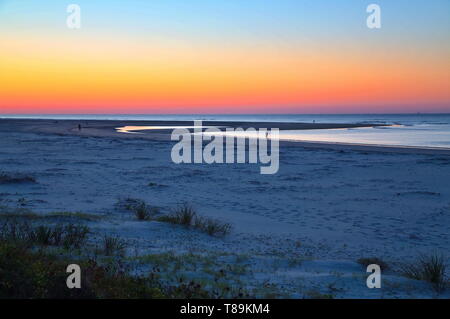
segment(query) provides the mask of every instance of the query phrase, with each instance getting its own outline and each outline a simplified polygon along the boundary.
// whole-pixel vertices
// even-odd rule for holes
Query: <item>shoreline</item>
[[[117,132],[116,128],[128,125],[139,126],[189,126],[194,123],[191,121],[133,121],[123,120],[119,121],[113,120],[59,120],[37,119],[4,119],[0,118],[0,131],[36,133],[41,134],[71,135],[85,137],[115,138],[124,139],[136,139],[164,141],[170,141],[170,134],[171,130],[166,131],[160,130],[149,130],[142,134],[132,134]],[[437,155],[446,155],[450,156],[450,148],[415,146],[389,145],[354,143],[328,142],[322,141],[303,141],[279,140],[284,145],[300,147],[308,149],[326,149],[338,151],[353,151],[391,153]],[[373,124],[345,124],[323,123],[295,123],[273,122],[243,122],[221,121],[203,121],[203,126],[212,126],[241,127],[245,129],[249,127],[260,128],[278,128],[281,130],[320,130],[331,129],[362,128],[386,126],[391,125]],[[78,123],[82,126],[81,132],[78,129]]]

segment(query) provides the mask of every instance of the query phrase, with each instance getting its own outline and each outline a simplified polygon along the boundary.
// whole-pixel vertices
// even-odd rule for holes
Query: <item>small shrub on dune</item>
[[[229,234],[232,228],[231,224],[222,222],[221,221],[205,217],[197,217],[195,221],[194,227],[203,231],[207,233],[208,235],[213,236],[225,236]]]
[[[135,215],[138,220],[145,221],[150,220],[155,213],[153,209],[146,204],[144,203],[142,203],[132,209]]]
[[[104,236],[102,244],[103,244],[102,251],[104,255],[109,256],[115,256],[113,255],[123,256],[125,252],[126,244],[124,241],[117,237],[108,236]]]
[[[119,199],[115,206],[119,209],[127,210],[134,213],[137,219],[143,221],[151,220],[153,217],[159,213],[159,208],[148,205],[145,201],[139,199],[129,198],[124,199]]]
[[[188,204],[184,204],[180,206],[179,206],[175,211],[168,215],[162,216],[161,216],[156,220],[163,222],[164,222],[181,225],[188,227],[192,225],[197,214],[193,208],[189,205]]]
[[[64,227],[63,234],[61,242],[64,247],[67,248],[80,248],[82,245],[86,240],[89,233],[89,229],[87,226],[70,224],[70,225]]]
[[[195,210],[189,205],[187,204],[183,204],[182,206],[178,207],[174,213],[175,216],[178,221],[178,225],[179,224],[186,226],[191,226],[197,214]]]
[[[62,227],[56,227],[52,228],[47,226],[39,226],[35,228],[33,235],[33,241],[37,244],[48,246],[49,245],[59,245],[61,242],[63,234],[62,235],[63,231]]]
[[[410,264],[404,265],[402,271],[403,275],[409,278],[413,279],[426,281],[431,283],[435,289],[435,290],[439,292],[445,289],[446,284],[445,279],[446,266],[443,255],[437,254],[431,255],[424,255],[420,256],[416,262]]]

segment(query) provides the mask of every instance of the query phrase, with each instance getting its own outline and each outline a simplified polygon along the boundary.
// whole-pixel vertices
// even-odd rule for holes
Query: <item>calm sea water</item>
[[[79,115],[0,115],[0,118],[56,119],[105,120],[165,120],[169,121],[182,120],[227,121],[270,122],[345,123],[365,123],[388,124],[395,125],[390,127],[327,130],[317,130],[285,131],[281,132],[280,137],[287,140],[306,141],[319,141],[349,143],[431,147],[450,148],[450,113],[445,114],[316,114],[288,114],[228,115],[118,115],[97,115],[93,114]]]

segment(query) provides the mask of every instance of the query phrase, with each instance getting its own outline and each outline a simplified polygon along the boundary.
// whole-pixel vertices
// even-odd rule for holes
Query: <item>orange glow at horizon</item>
[[[262,44],[245,45],[228,47],[219,43],[181,43],[155,40],[144,43],[120,37],[114,39],[79,36],[61,37],[34,37],[30,35],[19,37],[1,33],[0,54],[0,113],[195,113],[231,113],[294,110],[301,112],[309,106],[322,110],[325,105],[332,105],[326,109],[338,111],[343,104],[356,111],[366,111],[359,105],[373,105],[368,110],[375,110],[377,105],[396,104],[407,112],[410,105],[433,103],[443,105],[450,112],[450,61],[445,53],[436,53],[433,58],[410,52],[395,51],[391,53],[367,51],[343,52],[324,47],[306,48],[293,47],[275,48]],[[79,47],[80,40],[84,45]]]

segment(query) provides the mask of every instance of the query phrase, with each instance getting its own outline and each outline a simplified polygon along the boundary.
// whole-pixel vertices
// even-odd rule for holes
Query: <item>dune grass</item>
[[[208,235],[222,237],[228,235],[231,231],[232,227],[231,224],[222,222],[218,220],[210,218],[200,216],[196,216],[194,224],[194,227],[207,233]]]
[[[178,225],[188,228],[196,229],[206,233],[211,236],[223,237],[229,234],[232,228],[231,224],[223,222],[219,220],[198,215],[196,211],[190,204],[186,203],[181,204],[170,213],[162,215],[158,207],[148,205],[144,200],[128,197],[126,198],[119,198],[115,205],[117,209],[132,212],[135,216],[137,220],[144,221],[156,221]]]
[[[133,207],[132,211],[133,211],[137,219],[142,221],[151,220],[153,215],[156,213],[154,210],[145,203],[144,202],[140,204],[134,207]]]
[[[204,232],[211,236],[216,236],[220,237],[225,236],[229,234],[232,228],[231,224],[220,221],[209,217],[199,216],[193,207],[188,204],[183,204],[178,207],[170,214],[161,216],[156,219],[161,222],[165,222],[184,226],[190,228],[190,227]]]
[[[197,214],[193,208],[189,205],[188,204],[184,204],[182,205],[181,205],[177,208],[171,213],[167,215],[160,216],[157,220],[162,222],[166,222],[174,224],[182,225],[188,227],[192,226],[195,218],[196,218]]]
[[[134,213],[136,218],[141,221],[148,221],[152,219],[155,215],[159,214],[159,210],[157,207],[149,205],[144,201],[140,199],[131,198],[130,196],[126,198],[119,198],[115,204],[116,208]]]
[[[413,263],[405,264],[402,268],[402,274],[406,277],[417,280],[421,280],[426,281],[432,284],[435,290],[439,292],[443,291],[446,287],[446,282],[445,278],[446,268],[445,260],[442,254],[436,254],[426,255],[422,255]]]
[[[102,239],[102,248],[101,253],[105,255],[106,256],[123,256],[125,253],[126,245],[127,247],[126,242],[118,237],[114,236],[104,236]]]
[[[61,246],[67,249],[74,248],[80,248],[81,246],[86,240],[89,230],[87,226],[74,224],[50,226],[44,225],[36,226],[27,221],[22,221],[15,219],[9,219],[0,224],[0,240],[12,242],[18,242],[25,243],[30,245],[35,244],[46,246]]]

